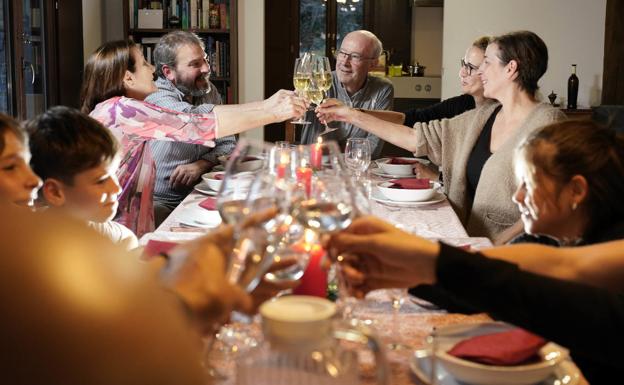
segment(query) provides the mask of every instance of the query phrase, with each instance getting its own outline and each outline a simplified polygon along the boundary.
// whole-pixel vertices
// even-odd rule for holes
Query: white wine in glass
[[[296,91],[299,96],[306,96],[306,93],[310,87],[312,82],[312,62],[314,56],[306,52],[302,57],[296,59],[293,74],[293,84]],[[311,122],[305,120],[303,116],[298,119],[290,122],[294,124],[310,124]]]
[[[331,89],[333,81],[330,63],[328,57],[316,57],[314,63],[312,74],[313,74],[313,80],[317,88],[321,91],[322,95],[321,99],[318,103],[316,102],[314,103],[318,105],[323,101],[326,96],[328,91]],[[321,135],[335,130],[337,128],[329,128],[326,123],[324,124],[325,130],[321,134]]]

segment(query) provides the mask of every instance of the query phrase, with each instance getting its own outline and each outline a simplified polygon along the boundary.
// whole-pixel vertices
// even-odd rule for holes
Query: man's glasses
[[[472,72],[478,70],[478,66],[476,66],[468,62],[466,62],[462,57],[461,62],[460,60],[461,65],[468,74],[468,75],[472,75]]]
[[[348,53],[342,50],[338,50],[334,55],[336,59],[346,60],[347,59],[351,60],[351,62],[358,64],[366,60],[371,60],[374,58],[366,58],[359,54],[355,53]]]

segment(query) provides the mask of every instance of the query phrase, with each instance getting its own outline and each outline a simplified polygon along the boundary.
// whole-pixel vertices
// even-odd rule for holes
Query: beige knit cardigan
[[[414,127],[417,139],[416,156],[426,155],[435,164],[440,166],[443,174],[444,190],[450,202],[470,236],[483,236],[493,239],[498,234],[519,220],[520,216],[518,209],[511,199],[516,187],[516,183],[513,168],[513,158],[514,150],[521,140],[530,132],[547,124],[566,118],[562,112],[545,103],[538,104],[518,129],[484,164],[478,185],[472,203],[468,195],[466,169],[468,158],[486,122],[499,103],[491,102],[479,108],[468,111],[451,119],[437,120],[425,123],[416,123]]]

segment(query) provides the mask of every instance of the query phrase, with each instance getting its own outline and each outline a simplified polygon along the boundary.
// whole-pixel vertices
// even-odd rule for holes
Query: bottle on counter
[[[567,109],[576,109],[577,107],[578,88],[579,84],[579,80],[576,74],[576,64],[572,64],[572,73],[568,80],[568,92]]]

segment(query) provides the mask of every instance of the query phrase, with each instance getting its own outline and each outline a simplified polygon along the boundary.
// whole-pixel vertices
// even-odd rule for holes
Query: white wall
[[[124,39],[123,28],[123,17],[122,0],[82,0],[83,28],[83,47],[85,63],[87,59],[99,46],[108,41]]]
[[[83,48],[85,65],[88,58],[93,51],[103,43],[103,25],[104,21],[102,16],[103,14],[103,0],[82,0],[83,30]]]
[[[444,6],[443,64],[442,89],[442,99],[461,93],[457,77],[457,63],[472,40],[480,35],[495,35],[521,29],[530,30],[538,34],[547,44],[549,51],[549,64],[547,72],[539,83],[543,100],[553,89],[560,97],[567,98],[567,79],[570,74],[570,64],[577,64],[577,74],[580,79],[578,106],[587,106],[600,104],[602,85],[606,0],[472,0],[468,3],[464,0],[446,0]]]
[[[426,76],[441,76],[442,70],[443,19],[443,7],[412,7],[412,31],[411,64],[415,64],[417,61],[422,65],[426,66],[425,73]]]
[[[240,0],[238,3],[238,55],[239,71],[238,75],[239,82],[238,86],[239,90],[239,103],[243,103],[257,101],[264,99],[264,0]],[[264,138],[263,131],[261,127],[242,134],[243,136],[261,140]]]

